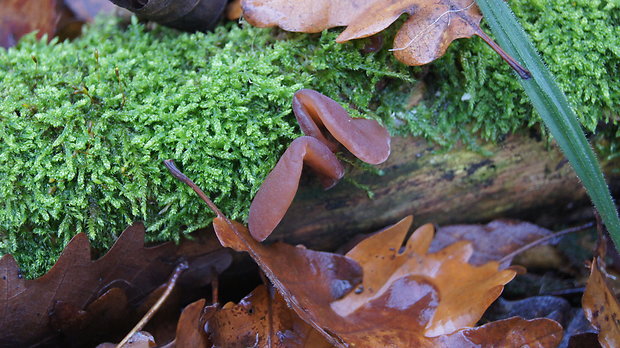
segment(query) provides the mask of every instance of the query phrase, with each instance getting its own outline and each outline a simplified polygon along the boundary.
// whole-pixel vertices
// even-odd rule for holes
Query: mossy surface
[[[118,25],[115,20],[99,20],[75,41],[43,43],[28,35],[16,47],[0,54],[0,196],[0,253],[13,253],[29,276],[41,274],[53,264],[63,246],[76,232],[88,232],[96,248],[108,248],[118,234],[133,220],[146,221],[149,241],[176,240],[183,234],[207,225],[212,218],[192,192],[169,176],[160,161],[171,158],[210,195],[229,217],[244,220],[252,197],[289,142],[300,134],[291,111],[291,96],[299,88],[313,88],[343,103],[354,115],[379,118],[395,133],[419,135],[448,146],[460,141],[472,143],[498,139],[524,126],[541,127],[540,118],[534,113],[510,69],[478,38],[455,41],[443,58],[425,68],[407,68],[398,63],[386,49],[372,54],[359,53],[364,41],[339,45],[334,40],[340,29],[314,35],[292,34],[229,24],[207,34],[187,34],[163,28],[149,30],[135,21],[127,27]],[[620,105],[620,85],[615,80],[620,74],[620,23],[618,5],[612,1],[514,0],[511,5],[573,103],[586,129],[593,131],[600,122],[615,123]],[[428,88],[424,100],[411,110],[402,108],[416,83],[411,76],[422,76]]]
[[[28,275],[40,274],[52,265],[62,248],[76,232],[87,232],[96,248],[109,247],[117,235],[134,220],[143,220],[148,228],[147,237],[150,241],[177,240],[181,235],[209,224],[212,216],[192,191],[180,184],[166,172],[161,160],[171,158],[213,198],[218,206],[231,218],[243,220],[258,187],[292,139],[301,134],[290,109],[293,93],[300,88],[313,88],[356,107],[356,113],[365,112],[371,103],[382,103],[381,96],[373,87],[383,78],[410,79],[409,69],[397,63],[388,52],[362,55],[357,44],[341,45],[335,43],[336,32],[320,35],[273,35],[273,31],[231,24],[208,34],[187,34],[164,28],[149,31],[135,21],[125,29],[112,20],[101,20],[73,42],[37,41],[32,35],[23,39],[18,46],[0,54],[0,78],[3,82],[0,94],[0,197],[0,253],[13,253]]]
[[[587,1],[583,0],[511,0],[510,5],[573,106],[586,130],[594,132],[600,123],[617,124],[620,105],[620,84],[616,81],[620,73],[620,3],[616,0]],[[478,37],[455,41],[444,56],[433,64],[425,80],[430,81],[427,99],[417,108],[410,111],[398,113],[398,117],[410,123],[401,130],[426,136],[430,135],[434,140],[447,145],[453,144],[456,139],[472,141],[481,139],[493,141],[526,126],[539,128],[544,133],[541,120],[533,110],[516,77],[507,64]]]

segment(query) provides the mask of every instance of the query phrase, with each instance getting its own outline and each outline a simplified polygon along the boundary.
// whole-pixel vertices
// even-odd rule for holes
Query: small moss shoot
[[[100,18],[75,41],[37,41],[31,34],[7,51],[0,51],[0,195],[0,253],[13,253],[27,276],[41,275],[54,263],[65,244],[78,232],[87,232],[95,248],[106,249],[126,226],[137,219],[146,222],[148,241],[177,240],[184,234],[208,225],[212,218],[192,192],[171,178],[161,161],[170,158],[207,193],[229,218],[245,220],[253,195],[286,147],[300,132],[291,111],[291,95],[300,88],[312,88],[341,102],[355,115],[380,119],[394,134],[418,135],[448,147],[459,141],[474,146],[482,140],[495,141],[526,126],[539,128],[541,124],[509,68],[478,38],[454,42],[444,57],[425,68],[408,68],[397,62],[386,48],[376,53],[362,54],[363,40],[341,45],[334,42],[339,30],[310,35],[285,33],[230,23],[206,34],[189,34],[159,27],[150,31],[136,21],[125,27],[113,19]],[[615,1],[516,0],[511,5],[576,108],[584,127],[593,132],[600,123],[616,124],[620,107],[620,85],[615,80],[620,74],[620,12]],[[415,107],[406,111],[403,106],[417,82],[411,76],[423,76],[428,87],[425,98]]]

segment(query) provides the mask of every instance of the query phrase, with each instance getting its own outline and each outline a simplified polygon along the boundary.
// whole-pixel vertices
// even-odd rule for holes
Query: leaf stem
[[[170,160],[163,160],[164,164],[173,176],[193,189],[198,195],[209,207],[218,217],[224,217],[223,213],[219,209],[210,199],[196,184],[177,168],[173,160],[169,159]]]
[[[582,231],[586,229],[594,226],[594,222],[590,222],[582,225],[566,229],[549,235],[536,240],[523,246],[520,248],[506,255],[501,259],[499,261],[500,264],[511,261],[514,257],[536,246],[548,241],[568,234]]]
[[[481,38],[497,53],[498,53],[503,60],[523,79],[528,79],[532,77],[530,71],[523,67],[521,64],[505,51],[493,40],[482,30],[478,30],[477,35]]]

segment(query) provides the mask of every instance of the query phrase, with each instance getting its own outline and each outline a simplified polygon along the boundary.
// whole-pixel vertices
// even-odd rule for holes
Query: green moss
[[[510,4],[560,85],[575,107],[580,120],[587,130],[594,131],[599,123],[617,124],[620,101],[620,84],[616,81],[620,73],[620,9],[617,1],[553,0],[512,0]],[[429,82],[429,97],[420,107],[408,112],[399,112],[398,117],[409,122],[402,131],[431,136],[437,141],[449,145],[456,139],[472,141],[471,133],[487,140],[496,140],[525,126],[541,127],[541,120],[533,110],[510,68],[478,37],[467,40],[458,40],[452,44],[446,55],[431,66],[429,74],[425,79]]]
[[[39,42],[31,35],[20,42],[18,46],[0,54],[0,78],[2,82],[0,109],[0,236],[0,253],[13,253],[28,275],[41,274],[54,262],[63,246],[78,232],[86,232],[97,248],[109,247],[117,235],[133,220],[144,220],[148,228],[147,238],[152,241],[178,239],[180,235],[208,225],[212,218],[192,192],[169,176],[161,160],[171,158],[211,196],[222,210],[233,219],[244,219],[254,194],[285,148],[300,132],[291,111],[292,94],[300,88],[313,88],[355,107],[358,114],[367,112],[371,104],[382,103],[382,94],[373,89],[379,80],[388,76],[405,81],[410,73],[386,52],[362,56],[356,44],[341,45],[334,42],[337,33],[326,32],[322,35],[288,35],[286,40],[274,38],[272,31],[231,24],[208,34],[186,34],[163,28],[149,31],[136,21],[124,29],[113,20],[102,20],[87,30],[82,37],[72,42]]]

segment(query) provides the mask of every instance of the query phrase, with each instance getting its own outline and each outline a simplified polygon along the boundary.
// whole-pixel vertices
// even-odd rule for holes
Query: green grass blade
[[[488,24],[500,45],[531,72],[532,77],[526,80],[519,79],[527,94],[546,125],[582,182],[612,237],[616,248],[620,250],[620,220],[609,190],[606,184],[598,162],[579,124],[575,113],[564,94],[557,85],[553,77],[540,58],[525,32],[504,0],[476,0]]]

